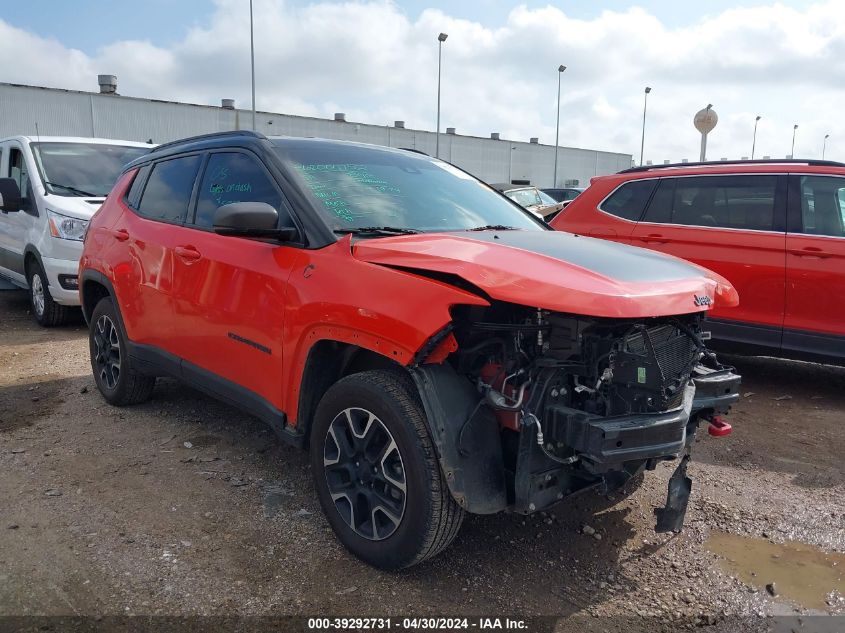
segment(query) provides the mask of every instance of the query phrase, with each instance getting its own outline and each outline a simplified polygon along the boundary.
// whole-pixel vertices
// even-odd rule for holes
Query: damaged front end
[[[730,368],[721,366],[703,344],[702,313],[665,317],[625,319],[583,317],[495,302],[489,307],[459,306],[453,309],[453,324],[448,339],[450,354],[442,353],[446,343],[438,344],[433,357],[412,369],[421,393],[435,442],[453,495],[468,511],[485,513],[507,510],[524,513],[542,510],[569,496],[591,490],[602,495],[619,489],[631,478],[665,460],[681,460],[669,484],[666,506],[658,511],[657,531],[680,531],[692,483],[686,473],[692,443],[700,422],[707,421],[712,435],[725,435],[731,428],[720,418],[738,398],[740,377]]]

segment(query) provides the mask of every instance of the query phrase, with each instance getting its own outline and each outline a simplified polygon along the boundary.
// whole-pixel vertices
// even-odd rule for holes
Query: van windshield
[[[491,226],[528,230],[546,230],[543,226],[524,211],[472,176],[446,163],[413,153],[359,145],[348,145],[318,141],[296,142],[277,143],[276,151],[332,229],[339,232],[367,227],[391,227],[395,230],[432,232],[475,229]]]
[[[41,179],[48,193],[63,196],[105,197],[111,189],[125,164],[149,152],[152,148],[93,143],[53,142],[36,142],[31,145]]]

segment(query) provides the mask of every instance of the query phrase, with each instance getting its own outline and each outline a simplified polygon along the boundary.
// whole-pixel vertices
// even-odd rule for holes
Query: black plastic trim
[[[674,168],[715,167],[743,165],[751,165],[782,164],[816,166],[845,167],[845,163],[832,161],[809,159],[810,160],[792,159],[754,159],[756,160],[726,161],[711,161],[665,164],[633,167],[616,172],[620,174],[646,172],[663,169]]]
[[[557,428],[562,430],[562,435],[549,433],[550,440],[563,442],[575,450],[589,471],[596,473],[604,472],[625,462],[676,456],[684,450],[686,436],[686,430],[693,406],[694,388],[690,385],[685,391],[683,405],[678,409],[661,413],[647,413],[608,417],[595,417],[576,409],[554,405],[547,408],[545,423],[551,424],[550,415],[557,417]]]
[[[25,254],[19,254],[7,249],[0,247],[0,267],[4,268],[21,275],[25,274],[24,264]]]

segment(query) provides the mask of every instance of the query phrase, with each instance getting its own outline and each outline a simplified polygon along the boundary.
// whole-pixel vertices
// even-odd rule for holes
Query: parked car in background
[[[567,204],[573,200],[585,190],[585,188],[571,187],[566,188],[545,188],[540,190],[556,201],[562,203]]]
[[[100,393],[112,405],[128,405],[149,399],[157,376],[174,376],[265,420],[282,438],[309,450],[316,492],[331,527],[348,550],[372,565],[392,569],[411,566],[437,554],[455,538],[465,513],[538,512],[577,492],[607,494],[666,459],[679,462],[656,528],[661,531],[680,531],[691,485],[685,473],[696,430],[703,420],[713,435],[730,431],[720,417],[738,397],[739,377],[706,351],[699,331],[711,303],[736,303],[736,293],[725,280],[676,258],[554,231],[467,173],[438,160],[409,151],[324,139],[274,138],[244,131],[210,135],[167,144],[128,166],[87,232],[80,268],[82,308],[88,322],[92,371]]]
[[[40,325],[52,326],[64,323],[72,306],[79,306],[77,273],[83,238],[89,219],[100,206],[125,164],[151,150],[151,145],[115,140],[67,137],[37,137],[17,136],[0,140],[0,277],[29,290],[32,314]]]
[[[845,364],[845,164],[811,160],[767,160],[660,166],[629,169],[614,175],[594,178],[590,187],[551,224],[557,229],[646,247],[692,261],[725,276],[739,292],[741,302],[737,306],[716,305],[707,322],[715,341],[733,350]]]
[[[516,185],[505,183],[496,183],[491,185],[495,189],[499,191],[512,200],[538,217],[547,221],[560,211],[564,206],[534,186]]]

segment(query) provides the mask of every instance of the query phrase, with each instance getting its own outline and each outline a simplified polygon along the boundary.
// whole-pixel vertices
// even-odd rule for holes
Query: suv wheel
[[[42,267],[34,260],[27,268],[27,279],[29,287],[29,295],[32,312],[38,324],[44,327],[51,327],[63,325],[67,322],[70,311],[68,307],[56,303],[50,294],[46,275]]]
[[[398,569],[411,566],[435,555],[448,546],[457,534],[465,514],[451,496],[440,468],[425,422],[425,415],[414,386],[408,377],[394,372],[380,370],[357,373],[340,380],[329,389],[319,403],[310,435],[310,456],[315,485],[323,511],[339,539],[351,552],[369,564],[385,569]]]
[[[97,387],[108,402],[118,406],[136,404],[146,401],[150,397],[156,378],[141,373],[135,368],[127,352],[126,338],[122,331],[114,303],[110,297],[105,297],[98,302],[91,316],[89,331],[89,346],[92,369]]]

